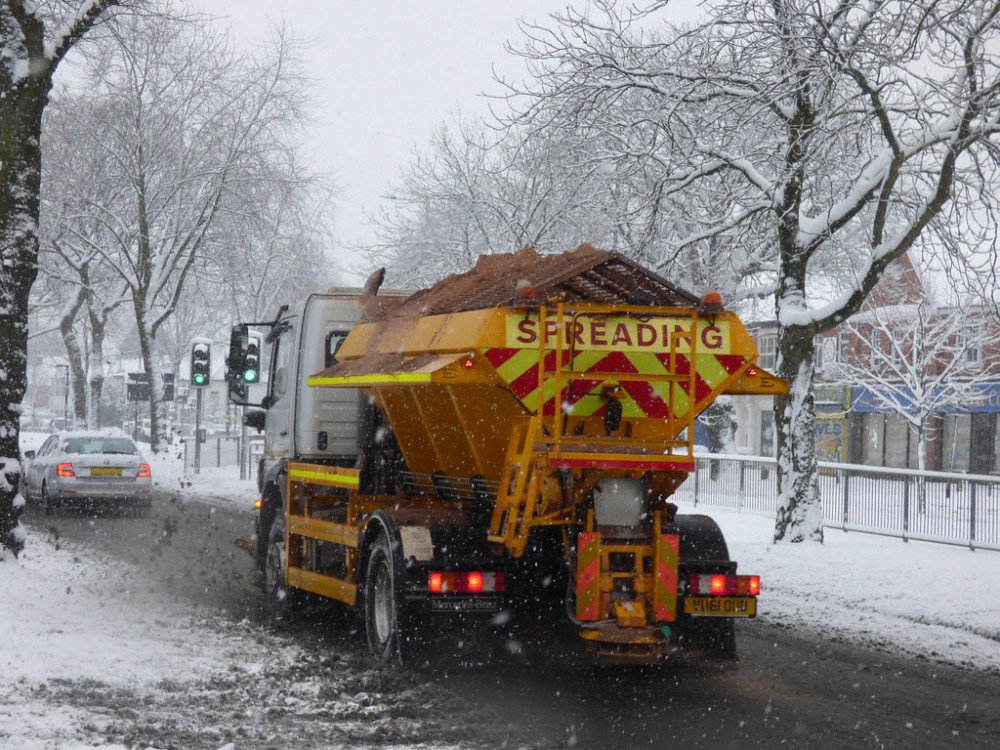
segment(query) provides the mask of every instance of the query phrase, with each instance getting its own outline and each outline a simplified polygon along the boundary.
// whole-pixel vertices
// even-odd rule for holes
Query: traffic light
[[[204,387],[210,385],[211,375],[211,359],[210,346],[209,342],[199,341],[192,344],[191,357],[191,385],[197,387]]]
[[[262,336],[256,332],[249,332],[248,335],[242,371],[242,379],[245,383],[249,384],[258,383],[260,376],[260,361],[262,341]]]

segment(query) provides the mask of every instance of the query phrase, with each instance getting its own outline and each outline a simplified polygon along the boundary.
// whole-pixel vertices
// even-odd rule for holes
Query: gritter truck
[[[543,642],[550,639],[604,662],[655,664],[682,650],[721,660],[736,660],[734,621],[756,615],[760,578],[738,572],[719,527],[707,516],[680,513],[670,497],[695,467],[694,420],[718,395],[783,393],[788,385],[756,365],[758,353],[742,322],[711,293],[699,298],[619,254],[584,245],[572,252],[542,257],[529,248],[511,254],[483,256],[472,270],[411,294],[334,290],[282,308],[273,320],[234,325],[227,367],[231,400],[246,406],[245,421],[266,434],[258,478],[261,495],[254,536],[246,542],[263,574],[266,608],[276,618],[286,617],[307,592],[340,602],[361,614],[369,650],[382,663],[418,661],[435,634],[455,629],[490,628]],[[258,336],[270,351],[265,397],[251,404],[240,378],[249,347]]]

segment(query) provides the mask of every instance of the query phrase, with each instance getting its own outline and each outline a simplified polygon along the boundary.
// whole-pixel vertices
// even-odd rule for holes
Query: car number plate
[[[430,610],[438,612],[492,612],[499,610],[499,597],[470,597],[440,598],[432,597],[430,601]]]
[[[695,596],[684,599],[684,612],[691,615],[702,616],[737,617],[756,616],[756,597],[727,597]]]
[[[90,476],[122,476],[122,469],[119,467],[92,467],[90,471]]]

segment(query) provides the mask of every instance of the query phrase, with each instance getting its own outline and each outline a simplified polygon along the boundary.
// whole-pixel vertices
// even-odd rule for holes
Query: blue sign
[[[886,413],[898,410],[912,410],[912,393],[908,388],[900,386],[899,393],[886,391],[881,393],[862,387],[851,387],[851,410],[857,412],[871,412]],[[968,403],[957,409],[951,406],[939,408],[940,412],[1000,412],[1000,383],[983,383],[971,386],[972,396]],[[897,404],[898,409],[889,406],[889,402]]]

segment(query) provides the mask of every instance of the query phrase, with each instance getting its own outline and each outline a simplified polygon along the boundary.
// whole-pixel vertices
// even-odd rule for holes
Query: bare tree
[[[104,378],[104,345],[108,323],[114,311],[129,300],[129,289],[112,267],[102,249],[108,245],[101,214],[93,207],[112,205],[121,199],[126,187],[105,178],[113,169],[113,158],[106,152],[80,148],[80,130],[93,131],[115,116],[116,111],[107,101],[90,97],[75,97],[57,88],[43,122],[43,145],[47,156],[43,172],[40,220],[40,270],[50,296],[65,299],[68,288],[73,292],[58,321],[73,380],[75,421],[90,427],[101,427],[100,408]]]
[[[17,553],[24,545],[16,523],[20,512],[17,490],[19,472],[19,409],[26,387],[28,296],[37,275],[39,198],[41,162],[40,140],[42,115],[47,103],[54,73],[67,52],[84,36],[109,8],[119,3],[114,0],[88,0],[45,3],[42,7],[24,0],[9,0],[0,6],[0,153],[0,244],[3,256],[3,271],[0,275],[0,337],[5,343],[0,349],[0,485],[0,544]]]
[[[439,127],[427,148],[418,154],[389,191],[391,206],[373,219],[378,240],[366,249],[374,266],[384,265],[390,269],[390,283],[428,284],[448,274],[468,270],[480,255],[507,252],[528,244],[542,253],[570,250],[583,242],[619,251],[639,260],[653,255],[656,232],[649,229],[657,223],[630,212],[637,208],[635,198],[650,189],[640,176],[630,174],[618,179],[604,162],[587,152],[594,145],[562,132],[527,134],[514,130],[501,131],[483,121],[456,120],[452,126]]]
[[[200,300],[217,299],[216,321],[268,319],[282,302],[302,297],[336,283],[336,261],[328,253],[333,244],[330,217],[337,190],[328,177],[314,170],[294,151],[289,151],[252,171],[251,177],[233,189],[213,232],[218,238],[218,251],[208,256],[199,271]],[[228,330],[220,332],[228,341]]]
[[[260,167],[285,154],[302,118],[303,89],[294,58],[295,44],[279,35],[269,54],[236,55],[224,37],[206,24],[168,15],[166,5],[159,14],[119,19],[107,28],[112,42],[91,53],[87,61],[88,97],[101,101],[99,108],[65,95],[59,107],[75,113],[73,138],[82,150],[98,155],[103,164],[101,179],[110,188],[90,195],[82,216],[52,220],[63,229],[61,243],[74,242],[77,257],[99,257],[114,271],[131,304],[150,392],[151,438],[154,451],[160,449],[166,430],[161,372],[162,351],[155,342],[159,329],[175,310],[187,280],[201,258],[229,241],[212,231],[232,196],[253,180],[270,178]]]
[[[988,344],[996,339],[996,326],[990,314],[984,310],[972,311],[958,307],[941,308],[929,295],[915,303],[873,307],[858,314],[845,325],[856,343],[858,355],[834,366],[840,384],[864,387],[882,410],[901,416],[916,435],[918,470],[927,469],[928,440],[932,423],[944,411],[963,411],[972,401],[977,387],[992,380],[993,371],[982,358]]]
[[[605,143],[619,133],[625,145],[615,158],[645,168],[657,163],[662,185],[657,201],[701,193],[715,198],[686,213],[693,231],[671,238],[678,250],[714,238],[743,273],[773,291],[779,330],[777,373],[791,384],[789,395],[776,398],[780,498],[774,541],[822,540],[822,514],[817,478],[812,387],[814,335],[838,325],[858,311],[890,262],[930,235],[942,246],[969,253],[988,233],[958,234],[969,227],[963,215],[995,215],[1000,74],[990,50],[1000,37],[1000,2],[993,0],[869,3],[858,0],[724,0],[707,7],[707,22],[685,29],[658,20],[667,2],[655,2],[641,12],[610,1],[594,3],[600,12],[565,15],[554,29],[530,27],[524,53],[533,66],[534,82],[523,92],[512,86],[512,100],[527,96],[517,123],[534,128],[598,133]],[[818,285],[835,277],[843,283],[816,306]]]

